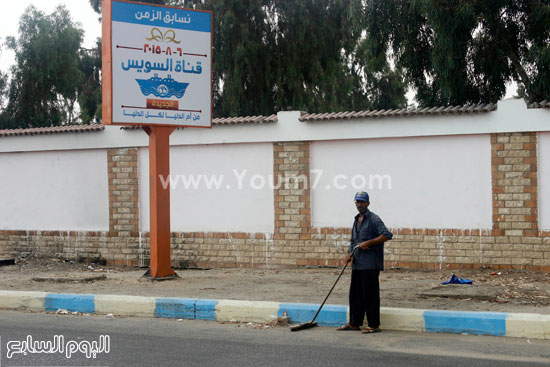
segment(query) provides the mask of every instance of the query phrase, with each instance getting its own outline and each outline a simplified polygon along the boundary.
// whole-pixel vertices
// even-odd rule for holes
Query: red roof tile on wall
[[[362,119],[388,117],[401,117],[425,115],[437,115],[460,114],[467,114],[489,112],[496,110],[496,104],[479,104],[477,105],[472,105],[424,108],[408,109],[378,110],[373,110],[331,113],[308,114],[310,113],[303,114],[300,118],[300,121],[304,122],[333,120],[350,119]]]
[[[70,133],[91,132],[96,131],[100,131],[104,130],[104,125],[100,124],[92,124],[90,125],[70,125],[50,127],[25,128],[17,129],[0,130],[0,137],[14,136],[35,135],[49,134]]]
[[[498,105],[490,103],[491,104],[484,104],[457,106],[439,107],[407,109],[352,111],[325,113],[303,113],[299,119],[301,122],[309,122],[335,120],[356,119],[367,119],[389,117],[397,117],[439,115],[467,114],[484,113],[495,111]],[[101,124],[93,124],[89,125],[69,125],[63,126],[0,130],[0,137],[32,135],[87,132],[102,131],[105,127]],[[273,114],[269,116],[254,116],[236,117],[216,118],[212,120],[213,126],[224,125],[256,124],[273,123],[277,122],[277,115]],[[550,101],[545,100],[541,102],[529,104],[527,108],[546,108],[550,109]],[[121,129],[138,129],[140,126],[125,126]]]

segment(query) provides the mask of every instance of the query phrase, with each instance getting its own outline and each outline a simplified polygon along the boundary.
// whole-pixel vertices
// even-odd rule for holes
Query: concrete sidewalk
[[[272,323],[284,315],[289,316],[291,323],[299,323],[311,321],[320,304],[294,303],[285,303],[261,301],[187,298],[150,297],[117,295],[67,294],[27,291],[14,291],[0,290],[0,309],[31,311],[54,311],[63,310],[74,312],[146,317],[213,320],[220,322]],[[388,330],[453,333],[518,337],[538,339],[550,339],[550,315],[522,313],[447,311],[383,307],[381,311],[382,328]],[[348,307],[341,305],[325,305],[316,321],[322,326],[336,327],[348,321]]]

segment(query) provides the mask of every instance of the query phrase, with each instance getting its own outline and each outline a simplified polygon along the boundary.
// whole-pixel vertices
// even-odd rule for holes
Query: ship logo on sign
[[[190,83],[183,83],[175,81],[169,74],[167,78],[162,78],[158,77],[158,74],[154,74],[154,76],[149,79],[136,79],[140,87],[142,94],[146,96],[153,94],[154,96],[162,98],[168,98],[174,96],[178,98],[182,98],[189,84]]]

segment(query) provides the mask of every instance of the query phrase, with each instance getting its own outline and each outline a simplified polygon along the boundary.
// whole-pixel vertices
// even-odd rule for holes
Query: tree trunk
[[[525,70],[521,64],[519,59],[516,54],[512,51],[511,50],[508,52],[508,56],[514,67],[521,81],[525,87],[525,92],[526,90],[527,95],[529,95],[529,91],[530,83],[529,78]]]

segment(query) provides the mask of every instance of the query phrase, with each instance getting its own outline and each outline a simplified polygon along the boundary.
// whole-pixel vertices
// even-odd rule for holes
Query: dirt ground
[[[193,270],[175,269],[180,276],[177,280],[155,282],[141,278],[146,269],[70,262],[57,259],[25,259],[14,265],[0,267],[0,290],[40,291],[56,293],[115,294],[193,298],[227,299],[309,303],[320,304],[339,274],[340,268],[266,269],[223,269]],[[441,285],[440,283],[449,279],[453,272],[449,270],[435,271],[388,269],[381,273],[381,306],[427,309],[538,313],[550,315],[550,274],[521,271],[503,271],[487,269],[453,271],[458,277],[472,279],[473,285]],[[350,271],[346,270],[327,303],[332,304],[347,304]]]

